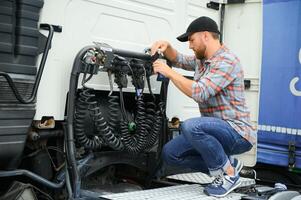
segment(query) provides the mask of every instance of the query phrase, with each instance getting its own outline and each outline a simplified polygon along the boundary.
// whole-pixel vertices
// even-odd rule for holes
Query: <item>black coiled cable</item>
[[[136,120],[135,120],[137,127],[137,128],[134,134],[129,131],[128,124],[129,122],[126,120],[122,120],[120,124],[122,139],[123,142],[125,147],[125,150],[131,153],[138,153],[145,149],[147,142],[147,134],[148,136],[147,127],[145,121],[146,113],[145,109],[145,105],[142,97],[139,97],[137,101],[137,107]]]
[[[146,109],[147,116],[146,123],[148,126],[148,136],[147,140],[146,149],[151,149],[157,140],[160,132],[162,120],[161,112],[158,109],[156,112],[156,106],[154,102],[147,102],[147,111]]]
[[[88,149],[96,150],[94,149],[100,149],[103,143],[102,137],[108,145],[115,150],[123,150],[123,145],[120,140],[113,134],[112,129],[107,123],[102,114],[99,106],[97,101],[93,100],[95,95],[91,93],[92,89],[85,87],[85,83],[92,78],[91,74],[87,79],[85,73],[82,81],[83,89],[79,94],[78,100],[76,104],[75,121],[75,135],[78,143]],[[91,140],[85,132],[85,125],[86,111],[88,110],[93,119],[94,124],[97,129],[97,134]]]
[[[77,142],[84,147],[88,149],[100,149],[102,145],[102,142],[99,135],[93,137],[92,139],[88,138],[88,137],[85,131],[85,121],[87,112],[86,111],[88,110],[96,104],[97,103],[91,99],[95,96],[95,95],[91,93],[91,89],[87,88],[84,87],[80,93],[78,99],[76,103],[75,115],[74,119],[75,123],[74,131],[76,138]]]
[[[109,95],[108,98],[109,98],[108,103],[109,101],[109,107],[108,105],[109,111],[109,117],[108,122],[112,132],[116,135],[117,134],[117,126],[120,120],[119,113],[119,105],[118,100],[119,102],[119,98],[120,97],[116,96]]]
[[[147,142],[147,136],[148,134],[146,125],[145,121],[146,117],[146,113],[145,104],[142,97],[139,97],[137,101],[137,114],[135,121],[137,125],[137,134],[138,138],[137,141],[137,145],[140,149],[140,150],[144,149]]]
[[[99,106],[94,106],[96,107],[91,108],[94,123],[100,135],[102,135],[102,136],[105,141],[112,149],[117,150],[122,150],[124,147],[119,138],[116,137],[112,131],[111,128],[106,121],[102,114]]]
[[[151,90],[149,77],[147,77],[147,82],[149,87],[150,93],[153,98],[153,102],[150,102],[145,105],[142,94],[143,90],[139,92],[136,104],[136,116],[135,118],[136,130],[130,128],[130,122],[127,115],[124,104],[122,90],[123,86],[120,81],[120,107],[122,116],[122,120],[119,120],[118,96],[109,96],[109,112],[108,123],[103,116],[98,102],[93,100],[95,96],[91,91],[92,89],[85,87],[85,83],[92,78],[92,73],[86,80],[86,73],[83,79],[83,89],[79,96],[75,116],[75,132],[78,142],[85,147],[91,149],[96,149],[101,147],[102,143],[106,143],[114,150],[125,150],[131,153],[138,153],[152,147],[157,140],[160,131],[162,118],[160,110],[156,111],[155,98]],[[85,128],[84,123],[87,111],[88,110],[93,119],[95,127],[97,128],[97,133],[91,140],[85,133]],[[121,135],[116,134],[118,133],[117,126],[119,122]],[[133,70],[130,65],[126,65],[130,70],[134,76]],[[146,74],[144,69],[144,76]],[[134,80],[133,83],[137,83]],[[141,86],[137,88],[141,88]]]

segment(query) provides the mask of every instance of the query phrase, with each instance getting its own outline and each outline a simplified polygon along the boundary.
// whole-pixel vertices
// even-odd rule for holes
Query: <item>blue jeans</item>
[[[207,117],[198,117],[186,120],[181,126],[181,134],[170,141],[164,146],[162,154],[163,160],[166,164],[199,171],[206,173],[209,173],[214,176],[224,173],[230,164],[229,157],[231,155],[240,154],[250,150],[252,148],[252,144],[245,139],[239,134],[225,121],[219,118]]]

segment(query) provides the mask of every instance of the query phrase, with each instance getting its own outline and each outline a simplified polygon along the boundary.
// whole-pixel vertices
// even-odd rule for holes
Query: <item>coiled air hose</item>
[[[87,88],[84,87],[80,93],[76,103],[75,108],[74,131],[77,142],[84,147],[88,149],[100,149],[102,145],[102,141],[98,138],[101,136],[94,136],[93,138],[89,138],[86,133],[85,128],[85,121],[87,113],[86,111],[90,109],[91,107],[95,107],[96,102],[91,99],[95,96],[95,95],[91,93],[91,89]]]
[[[137,127],[135,131],[130,131],[129,126],[129,122],[125,119],[121,121],[120,125],[122,140],[124,144],[125,148],[125,150],[131,153],[138,153],[144,150],[146,146],[147,142],[147,135],[148,137],[147,126],[145,120],[146,115],[144,102],[142,97],[139,97],[137,101],[137,107],[136,112],[137,110],[135,122]]]
[[[90,75],[87,79],[85,73],[82,82],[83,88],[79,95],[78,100],[76,104],[75,115],[75,125],[74,129],[76,138],[78,143],[88,149],[97,150],[95,149],[100,149],[103,143],[103,139],[105,140],[106,144],[110,146],[113,150],[123,150],[123,145],[120,140],[120,139],[116,137],[112,131],[112,128],[107,123],[102,114],[99,106],[97,101],[92,99],[96,97],[91,91],[93,90],[85,86],[85,83],[89,81],[93,77]],[[87,109],[93,119],[94,124],[97,128],[97,132],[91,140],[88,136],[85,131],[85,121]],[[111,114],[110,118],[115,118],[117,112],[115,107],[116,103],[114,104],[112,100],[111,101]],[[116,124],[116,120],[112,120],[111,125]],[[112,96],[111,99],[114,99]]]
[[[120,139],[116,137],[114,133],[113,134],[112,129],[108,124],[102,114],[99,106],[96,107],[90,110],[94,111],[93,112],[93,117],[94,123],[97,128],[98,131],[105,141],[112,149],[117,150],[121,150],[124,148],[123,144],[120,140]]]
[[[109,103],[108,107],[109,111],[109,116],[108,123],[110,127],[112,132],[116,134],[118,134],[117,125],[118,125],[120,120],[119,113],[120,113],[119,109],[119,105],[118,100],[119,102],[119,97],[117,96],[109,95],[108,98],[109,98],[108,103]]]
[[[88,149],[96,150],[101,148],[102,144],[105,143],[113,149],[116,150],[124,150],[133,153],[138,153],[150,149],[156,142],[161,128],[162,118],[161,114],[155,103],[155,97],[151,90],[149,77],[147,77],[147,81],[151,96],[153,97],[153,100],[145,105],[143,98],[142,91],[138,97],[137,95],[135,120],[131,122],[128,118],[125,107],[123,98],[122,87],[119,87],[120,91],[119,99],[121,103],[118,103],[118,96],[108,96],[108,101],[109,105],[108,107],[109,115],[107,121],[103,116],[101,109],[97,101],[94,100],[95,96],[90,88],[86,87],[85,83],[92,78],[92,73],[86,80],[86,74],[84,74],[82,85],[83,85],[83,89],[79,94],[78,100],[76,104],[75,121],[75,135],[78,143]],[[98,132],[91,138],[89,138],[85,131],[85,122],[87,113],[87,109],[93,119],[94,124]],[[130,70],[133,75],[133,71],[128,64]],[[120,133],[118,133],[118,126],[119,124]],[[121,110],[121,121],[119,114]],[[131,127],[134,123],[135,127]]]
[[[146,116],[146,123],[148,126],[148,132],[147,143],[145,148],[148,149],[152,148],[155,143],[157,140],[161,128],[162,118],[161,114],[159,110],[156,111],[156,106],[154,102],[147,102]]]

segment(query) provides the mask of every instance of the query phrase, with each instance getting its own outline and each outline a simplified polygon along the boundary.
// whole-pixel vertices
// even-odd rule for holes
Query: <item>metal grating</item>
[[[217,198],[209,196],[203,193],[203,187],[197,184],[188,185],[186,184],[184,185],[174,186],[161,188],[157,189],[152,189],[148,190],[131,192],[115,194],[106,195],[100,196],[102,197],[113,200],[129,200],[127,199],[136,200],[159,200],[157,199],[164,200],[201,200],[199,199],[206,200],[239,200],[244,195],[236,193],[231,193],[225,197],[223,198]]]
[[[194,183],[204,184],[208,184],[212,182],[214,178],[209,176],[206,174],[199,172],[195,172],[197,173],[192,173],[178,174],[170,176],[169,176],[166,178],[177,180],[189,182]],[[246,178],[241,177],[240,179],[241,183],[240,187],[244,187],[249,186],[257,184],[256,183],[254,179]]]

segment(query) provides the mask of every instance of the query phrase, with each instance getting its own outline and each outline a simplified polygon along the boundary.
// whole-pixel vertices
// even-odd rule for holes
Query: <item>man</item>
[[[184,167],[209,173],[217,178],[211,184],[206,187],[204,191],[209,195],[219,197],[223,197],[239,186],[239,172],[242,167],[241,162],[231,157],[231,155],[240,154],[250,150],[256,141],[256,133],[250,122],[250,114],[246,106],[244,91],[243,70],[237,57],[225,46],[219,42],[219,32],[216,22],[205,16],[195,19],[188,27],[185,33],[176,38],[182,42],[189,41],[189,48],[194,51],[195,56],[185,56],[177,51],[166,41],[158,41],[153,44],[151,49],[153,54],[160,49],[166,58],[173,62],[174,66],[179,67],[183,69],[195,71],[194,80],[188,79],[170,68],[165,64],[159,61],[153,63],[154,72],[159,73],[170,79],[178,89],[188,96],[192,98],[199,104],[199,108],[202,116],[184,121],[181,127],[181,135],[168,142],[164,147],[162,155],[163,159],[167,164],[171,165]]]

